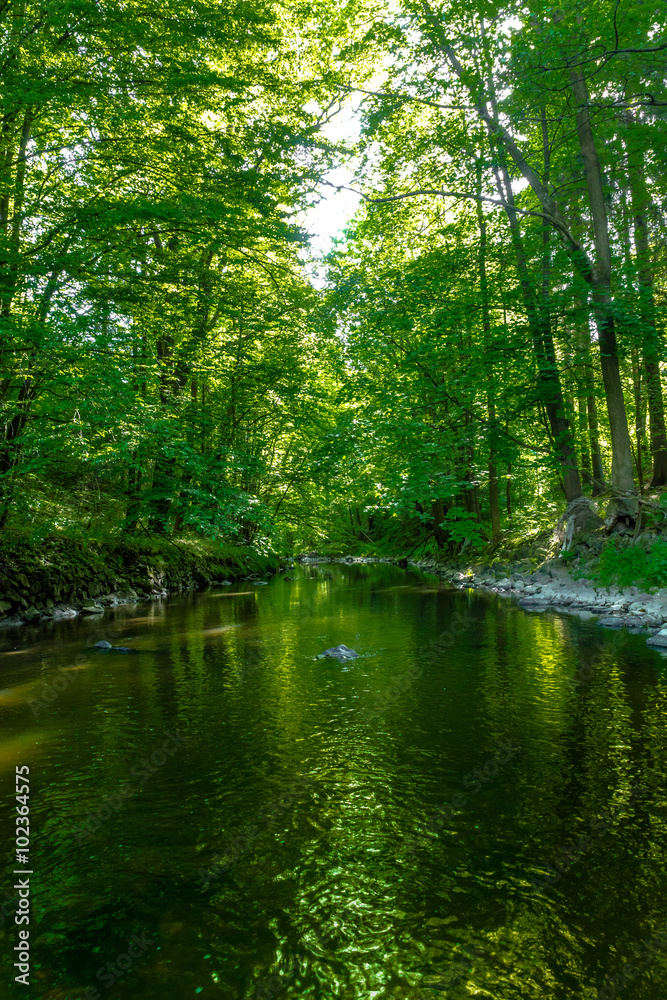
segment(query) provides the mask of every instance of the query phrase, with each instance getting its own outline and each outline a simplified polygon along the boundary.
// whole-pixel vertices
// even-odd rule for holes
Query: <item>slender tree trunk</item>
[[[640,367],[637,347],[633,346],[632,351],[632,371],[635,426],[635,461],[639,486],[643,491],[644,483],[642,453],[644,430],[643,405]]]
[[[499,542],[501,537],[500,514],[499,489],[498,476],[495,461],[495,453],[491,446],[489,452],[489,462],[488,466],[489,480],[489,497],[490,515],[492,534],[492,541],[494,544]],[[487,396],[488,416],[489,422],[492,428],[496,420],[496,411],[495,406],[491,398]]]
[[[487,250],[487,225],[482,208],[481,201],[477,201],[477,216],[479,232],[479,266],[482,318],[485,346],[490,349],[491,331],[491,324],[486,260]],[[488,488],[492,539],[492,544],[497,544],[501,538],[498,478],[492,441],[489,441],[489,449],[488,468],[489,484]],[[493,394],[493,366],[491,365],[487,381],[487,407],[490,429],[492,434],[496,418],[496,410]],[[478,189],[481,189],[481,156],[478,165]]]
[[[588,430],[588,426],[587,403],[585,394],[579,393],[577,396],[577,426],[579,443],[580,463],[582,479],[585,484],[592,490],[593,486],[593,481],[591,463],[591,454]]]
[[[476,75],[466,71],[450,43],[442,20],[430,5],[429,0],[421,0],[421,8],[442,52],[446,57],[452,70],[469,93],[472,105],[500,150],[505,150],[534,192],[550,224],[560,235],[578,273],[592,287],[594,314],[598,331],[601,365],[609,415],[613,454],[612,481],[615,489],[634,492],[633,465],[627,418],[620,374],[611,295],[611,260],[607,219],[602,186],[600,167],[589,115],[589,100],[586,82],[579,70],[574,70],[569,78],[579,109],[577,115],[577,131],[585,167],[595,238],[595,267],[591,263],[585,248],[570,232],[559,205],[545,185],[531,162],[532,158],[524,153],[513,136],[501,121],[494,103],[492,87],[487,87],[487,92],[474,81]]]
[[[592,465],[593,483],[593,495],[598,495],[604,492],[605,488],[605,478],[599,439],[599,426],[598,421],[597,406],[594,394],[591,393],[587,399],[587,404]]]
[[[509,171],[506,166],[503,153],[500,148],[502,178],[496,173],[496,183],[508,219],[516,260],[523,300],[537,364],[541,398],[547,414],[556,452],[561,464],[566,499],[570,501],[582,495],[575,444],[570,423],[567,419],[551,326],[550,311],[545,303],[540,309],[536,303],[534,290],[531,283],[516,210]]]
[[[612,485],[619,491],[634,491],[633,462],[619,363],[611,289],[611,256],[608,221],[599,160],[590,118],[588,87],[582,74],[578,68],[571,75],[571,85],[578,108],[576,118],[579,145],[584,163],[588,192],[588,200],[593,224],[595,251],[595,265],[592,276],[593,307],[598,333],[601,367],[609,417],[612,446]]]
[[[646,179],[640,151],[630,136],[627,143],[628,177],[630,190],[639,293],[639,309],[644,331],[643,336],[643,351],[644,375],[649,416],[650,446],[652,461],[651,487],[657,487],[667,484],[667,432],[665,422],[664,401],[659,364],[660,356],[659,336],[656,326],[656,313],[653,289],[653,275],[646,209],[648,202]]]
[[[511,531],[512,525],[512,518],[513,514],[512,510],[511,493],[511,479],[512,465],[510,461],[507,466],[506,485],[505,495],[508,527]]]
[[[131,534],[137,530],[141,508],[142,473],[138,463],[138,451],[135,451],[132,455],[131,463],[128,469],[128,498],[124,531]]]
[[[438,499],[431,503],[431,514],[433,521],[433,530],[438,549],[442,548],[446,540],[446,534],[440,525],[445,520],[445,510],[442,500]]]

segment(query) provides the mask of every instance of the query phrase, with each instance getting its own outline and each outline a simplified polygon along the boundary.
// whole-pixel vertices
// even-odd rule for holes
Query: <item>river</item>
[[[623,997],[656,1000],[667,982],[667,687],[665,658],[648,650],[643,639],[554,613],[528,614],[504,599],[442,589],[433,577],[384,565],[321,564],[299,567],[260,586],[249,582],[112,610],[102,618],[61,621],[0,635],[0,750],[3,863],[0,996],[77,1000],[297,1000],[392,1000],[441,996],[520,1000]],[[30,768],[30,988],[14,984],[14,827],[14,770]],[[345,663],[315,656],[341,642],[361,655]],[[92,646],[101,639],[136,650],[129,654],[102,652]]]

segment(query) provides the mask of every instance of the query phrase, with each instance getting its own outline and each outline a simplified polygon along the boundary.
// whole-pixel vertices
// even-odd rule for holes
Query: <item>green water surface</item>
[[[442,589],[433,578],[383,565],[300,567],[259,587],[250,582],[109,611],[103,618],[31,626],[0,634],[0,742],[2,869],[0,933],[0,996],[72,1000],[271,1000],[435,997],[425,984],[439,985],[445,998],[479,997],[509,1000],[622,997],[657,1000],[667,993],[667,663],[639,637],[609,633],[592,623],[550,613],[529,615],[504,599]],[[13,849],[14,769],[30,766],[31,875],[31,986],[14,985]],[[361,657],[345,663],[314,657],[339,642],[355,648]],[[91,646],[101,638],[138,650],[130,655],[100,653]]]

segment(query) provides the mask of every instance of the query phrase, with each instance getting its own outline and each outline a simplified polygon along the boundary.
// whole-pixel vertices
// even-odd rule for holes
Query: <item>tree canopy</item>
[[[407,537],[460,548],[534,530],[582,494],[630,498],[667,485],[667,436],[663,403],[667,98],[664,73],[667,43],[663,13],[652,4],[447,2],[234,4],[169,0],[158,11],[128,2],[36,4],[16,1],[2,8],[0,24],[2,131],[0,154],[0,524],[5,530],[187,533],[283,546],[391,543],[404,552]],[[303,211],[330,189],[331,167],[351,163],[362,204],[326,260],[326,286],[313,286]],[[358,108],[359,138],[335,144],[325,125],[351,105]]]

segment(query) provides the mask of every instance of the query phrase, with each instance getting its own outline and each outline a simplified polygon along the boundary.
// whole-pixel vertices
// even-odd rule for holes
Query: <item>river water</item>
[[[529,614],[499,598],[440,589],[434,578],[384,565],[303,566],[262,586],[245,583],[110,611],[102,618],[32,626],[0,636],[0,691],[3,863],[0,995],[61,1000],[248,1000],[433,998],[435,984],[449,1000],[476,997],[513,1000],[625,997],[658,1000],[667,984],[667,662],[639,637],[612,633],[563,614]],[[30,767],[31,878],[31,987],[13,984],[17,929],[13,921],[14,767]],[[339,642],[355,648],[360,658],[344,663],[314,657]],[[91,645],[102,638],[137,651],[127,655],[98,652]]]

